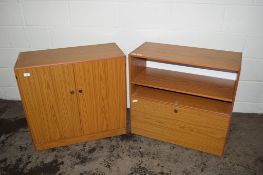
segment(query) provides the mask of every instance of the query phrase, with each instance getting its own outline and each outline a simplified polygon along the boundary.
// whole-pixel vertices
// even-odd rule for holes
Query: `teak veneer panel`
[[[133,51],[130,55],[134,57],[163,62],[179,64],[197,67],[212,69],[216,69],[228,71],[233,71],[235,72],[240,71],[242,53],[238,52],[234,52],[217,50],[200,48],[191,47],[174,45],[146,42]]]
[[[111,44],[106,44],[49,50],[28,52],[21,53],[14,68],[21,97],[28,124],[33,138],[34,144],[37,150],[66,145],[91,140],[118,135],[126,133],[126,71],[125,56],[115,43]]]
[[[184,107],[184,106],[197,109],[197,110],[201,110],[214,112],[229,115],[233,114],[232,113],[232,103],[230,102],[226,102],[212,99],[206,98],[190,95],[179,93],[163,90],[152,88],[145,87],[141,86],[136,86],[135,91],[132,95],[132,99],[146,99],[162,103],[165,103],[170,104],[175,106],[180,106]]]
[[[194,95],[216,99],[227,101],[231,102],[233,98],[234,94],[234,89],[235,81],[231,80],[224,79],[205,76],[185,73],[173,71],[169,71],[160,69],[146,67],[143,71],[142,71],[133,79],[131,79],[131,83],[135,84],[140,85],[151,87],[167,90],[184,93]]]
[[[109,43],[107,44],[103,44],[93,45],[83,46],[64,48],[55,49],[43,50],[36,51],[22,52],[19,54],[18,59],[15,66],[16,69],[21,68],[39,66],[58,64],[62,64],[76,62],[80,62],[85,61],[102,59],[120,57],[120,56],[125,57],[124,53],[123,53],[115,43]]]
[[[131,132],[140,135],[172,143],[210,153],[217,155],[223,155],[226,141],[228,136],[233,107],[240,74],[241,66],[242,54],[237,52],[232,52],[172,45],[146,42],[129,54],[131,110]],[[146,67],[146,61],[152,61],[209,69],[236,73],[237,77],[236,80],[231,80],[192,74]]]
[[[82,135],[82,129],[79,116],[76,96],[71,94],[70,91],[75,90],[74,74],[72,65],[54,65],[54,66],[19,69],[16,70],[16,74],[19,86],[21,96],[26,115],[35,143],[44,143],[64,138],[75,137]],[[23,72],[31,73],[31,77],[24,77]]]
[[[91,134],[104,131],[111,130],[118,128],[124,128],[126,125],[126,87],[125,64],[125,59],[121,57],[116,59],[98,60],[92,61],[92,63],[86,62],[78,63],[74,64],[74,71],[77,76],[75,77],[76,81],[76,87],[78,87],[78,91],[82,90],[82,93],[78,93],[80,117],[84,134]]]
[[[183,106],[179,106],[171,104],[162,103],[155,101],[147,99],[140,99],[136,102],[131,103],[132,109],[132,110],[137,111],[141,111],[139,112],[150,114],[148,115],[158,116],[162,118],[168,118],[177,120],[181,120],[187,123],[191,122],[196,123],[200,125],[217,129],[221,129],[226,131],[230,117],[231,116],[218,113],[208,111],[204,111],[191,108]]]
[[[207,152],[212,153],[218,155],[222,155],[228,128],[230,120],[230,116],[218,114],[211,112],[205,112],[185,107],[174,106],[170,104],[166,104],[149,100],[143,99],[139,99],[137,103],[132,103],[131,118],[131,128],[133,133],[146,136],[157,139],[177,144]],[[173,110],[176,109],[176,112]]]
[[[220,156],[222,156],[223,153],[224,143],[225,138],[211,138],[211,136],[207,135],[200,135],[205,133],[208,132],[204,130],[198,134],[194,132],[200,128],[193,128],[192,127],[193,131],[189,133],[185,132],[185,130],[181,130],[177,128],[169,128],[166,126],[160,125],[160,123],[166,123],[171,121],[167,120],[160,122],[155,123],[154,119],[149,117],[149,115],[144,113],[140,113],[135,111],[134,114],[137,118],[133,118],[131,119],[132,123],[132,133],[151,138],[162,141],[167,142],[188,148],[190,148],[205,152],[206,152]],[[173,127],[184,127],[183,123],[178,123],[182,126],[178,126],[174,125]],[[175,120],[170,120],[173,121]]]
[[[108,137],[116,136],[126,134],[126,128],[119,128],[121,129],[117,129],[105,131],[102,132],[85,135],[79,136],[80,137],[67,138],[69,139],[58,140],[46,143],[36,143],[36,145],[35,145],[37,150],[42,150],[50,148],[54,148],[55,147],[68,145],[73,144],[90,141],[92,140],[105,138]]]

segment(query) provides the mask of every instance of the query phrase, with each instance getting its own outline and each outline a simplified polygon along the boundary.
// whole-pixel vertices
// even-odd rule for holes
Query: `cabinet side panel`
[[[70,93],[70,89],[74,90],[75,88],[73,70],[71,65],[61,65],[57,66],[36,67],[32,68],[18,69],[17,68],[16,73],[19,83],[21,93],[23,93],[23,105],[26,110],[27,114],[27,118],[35,139],[35,142],[40,143],[45,143],[63,138],[67,138],[81,135],[81,130],[78,111],[76,95]]]
[[[14,70],[16,78],[17,83],[22,104],[25,117],[27,121],[28,127],[32,137],[32,139],[35,149],[37,149],[37,146],[36,145],[38,140],[35,138],[37,138],[36,134],[38,133],[34,132],[33,131],[33,126],[30,126],[34,124],[31,121],[30,123],[29,115],[30,111],[26,108],[31,107],[26,103],[27,101],[27,97],[24,96],[24,92],[23,87],[24,85],[23,80],[21,83],[20,81],[19,77],[18,79],[21,70],[19,69],[14,68]]]
[[[91,134],[114,129],[122,128],[126,128],[126,87],[125,64],[125,60],[122,56],[121,58],[108,59],[78,63],[75,64],[74,68],[76,84],[78,90],[79,108],[83,130],[85,134]]]
[[[128,62],[129,60],[129,90],[130,98],[135,91],[136,87],[137,86],[131,83],[136,76],[141,72],[146,69],[146,60],[144,59],[136,58],[129,55]],[[130,104],[132,103],[130,100]]]

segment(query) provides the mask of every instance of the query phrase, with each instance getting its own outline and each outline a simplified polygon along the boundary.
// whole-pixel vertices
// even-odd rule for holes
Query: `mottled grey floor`
[[[21,175],[28,174],[36,175],[40,174],[97,175],[158,175],[156,174],[165,175],[174,174],[194,175],[198,174],[207,175],[263,175],[263,115],[249,114],[234,114],[231,130],[224,157],[218,157],[208,154],[184,148],[174,145],[134,135],[130,135],[110,138],[69,146],[38,152],[34,150],[23,112],[21,102],[0,100],[0,174]]]

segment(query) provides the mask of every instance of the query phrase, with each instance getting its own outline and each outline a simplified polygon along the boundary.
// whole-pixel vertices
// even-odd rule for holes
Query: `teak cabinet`
[[[241,63],[241,53],[179,46],[146,42],[129,54],[130,87],[131,119],[131,132],[140,135],[172,143],[210,153],[217,155],[223,155],[225,145],[230,126],[232,111],[239,79]],[[147,67],[147,61],[155,61],[161,63],[167,63],[175,65],[181,65],[199,68],[213,69],[218,70],[235,73],[236,79],[232,80],[193,74]]]
[[[24,109],[28,123],[36,149],[38,150],[80,142],[100,138],[124,134],[126,133],[126,87],[125,56],[115,43],[110,44],[106,44],[47,50],[27,52],[20,53],[19,57],[14,68]]]

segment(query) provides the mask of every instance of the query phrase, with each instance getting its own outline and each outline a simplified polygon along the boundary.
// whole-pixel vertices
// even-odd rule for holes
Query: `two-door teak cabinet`
[[[189,47],[164,44],[146,42],[131,53],[129,54],[131,113],[131,131],[136,134],[176,144],[214,154],[219,155],[223,155],[225,145],[229,130],[233,106],[241,68],[241,53]],[[216,77],[167,69],[161,69],[155,66],[148,66],[150,62],[166,64],[166,68],[172,66],[184,66],[187,68],[203,70],[208,69],[214,71],[218,74],[223,72],[234,78]]]
[[[126,88],[125,55],[114,42],[109,44],[104,44],[66,48],[24,52],[20,53],[14,69],[26,117],[32,136],[34,144],[37,150],[66,145],[101,138],[124,134],[126,133]]]

